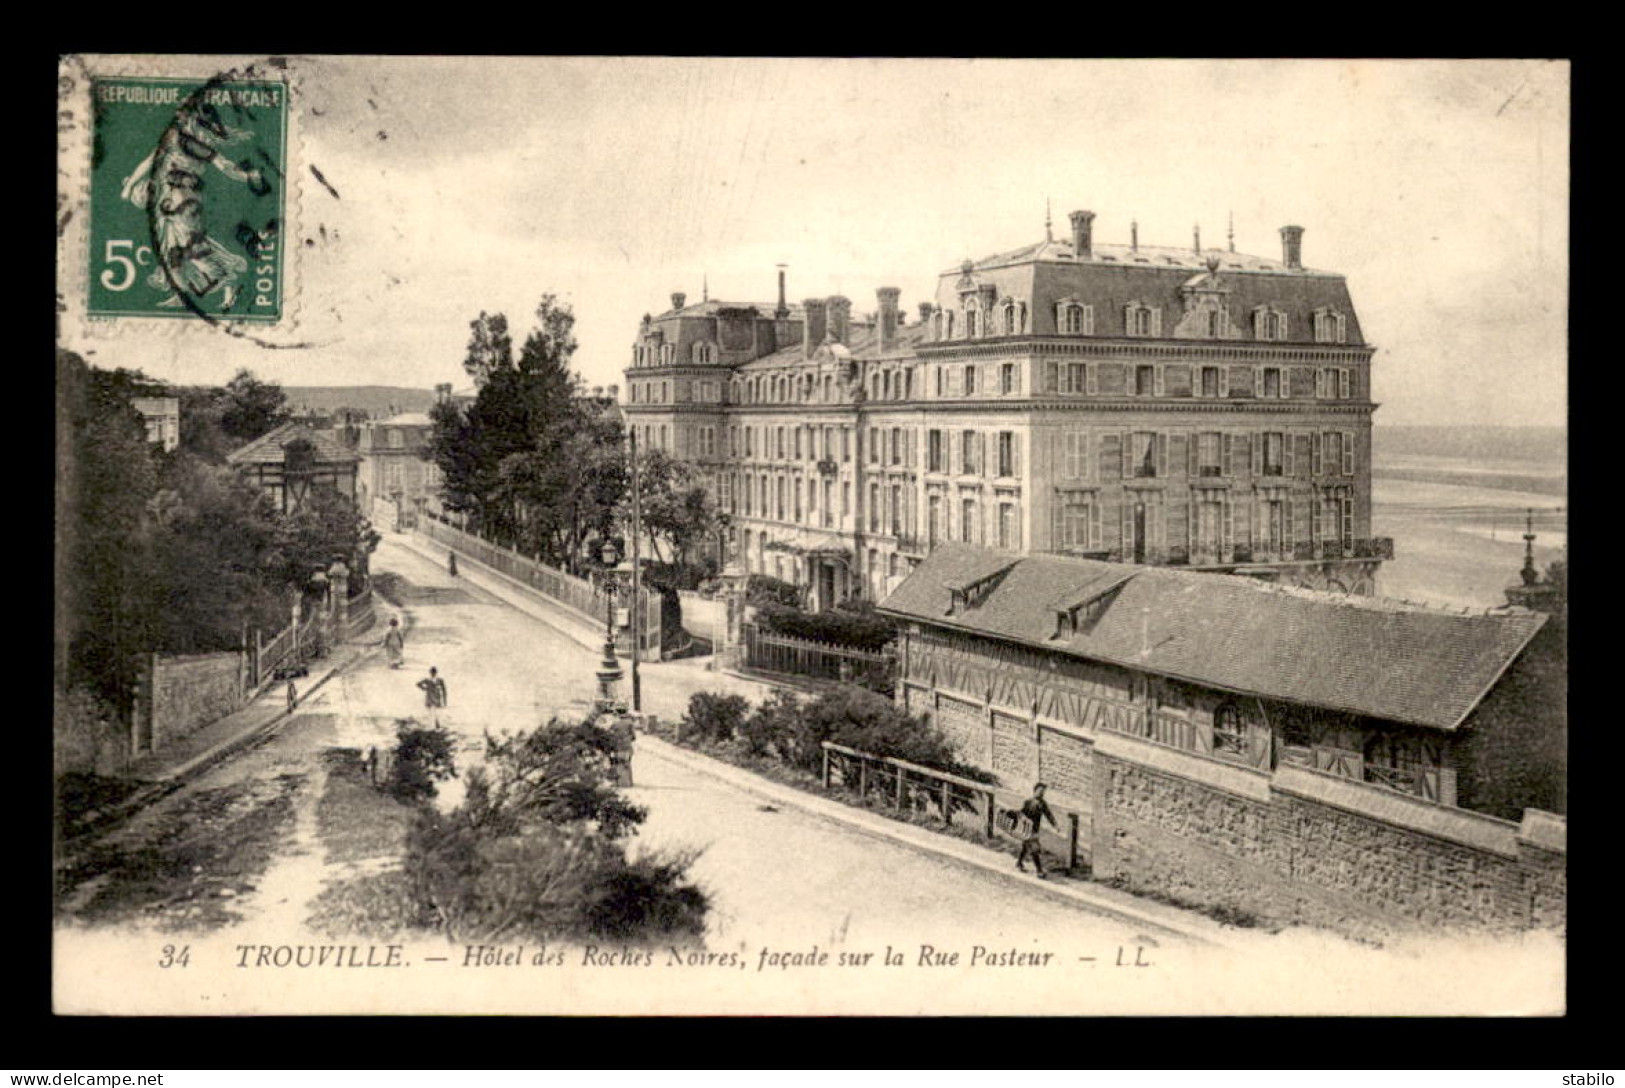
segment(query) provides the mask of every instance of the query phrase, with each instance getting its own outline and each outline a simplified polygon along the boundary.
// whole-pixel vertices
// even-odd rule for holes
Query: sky
[[[640,316],[668,309],[671,293],[770,303],[783,262],[792,300],[841,293],[869,312],[878,286],[899,286],[905,313],[933,295],[936,275],[960,262],[1042,240],[1047,201],[1059,238],[1073,209],[1093,209],[1097,243],[1126,243],[1134,219],[1142,244],[1187,245],[1199,224],[1205,246],[1222,245],[1232,215],[1238,251],[1279,258],[1281,225],[1304,226],[1303,263],[1346,275],[1363,330],[1373,345],[1378,424],[1565,425],[1567,362],[1569,75],[1567,63],[1543,61],[1129,61],[290,57],[301,185],[292,216],[300,243],[291,279],[297,325],[263,339],[306,347],[274,349],[208,329],[86,329],[76,313],[77,252],[58,266],[68,306],[61,339],[100,366],[130,366],[171,382],[222,383],[242,366],[285,385],[471,385],[461,367],[473,317],[502,311],[522,334],[543,294],[565,299],[577,314],[577,368],[590,385],[622,383]],[[198,58],[226,68],[254,58]]]

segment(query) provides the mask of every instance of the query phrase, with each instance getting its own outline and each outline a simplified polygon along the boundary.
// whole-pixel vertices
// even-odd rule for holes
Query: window
[[[1060,504],[1058,542],[1061,546],[1084,549],[1095,546],[1096,535],[1094,530],[1097,508],[1091,496],[1066,496]]]
[[[1057,392],[1068,394],[1085,394],[1087,385],[1088,364],[1080,362],[1058,364],[1055,383]]]
[[[980,475],[982,471],[980,452],[980,436],[977,432],[965,431],[961,435],[961,447],[960,470],[961,474],[972,475]]]
[[[402,431],[396,428],[392,428],[387,431],[388,437],[388,446],[392,449],[400,449],[404,448],[404,436]]]
[[[972,365],[965,365],[963,371],[962,394],[967,396],[975,394],[977,390],[976,367]]]
[[[1056,326],[1059,332],[1065,335],[1088,335],[1093,333],[1093,307],[1067,300],[1057,304]]]
[[[1062,433],[1058,468],[1065,479],[1076,480],[1089,478],[1090,472],[1088,432],[1081,430]]]
[[[946,471],[944,460],[943,431],[932,428],[928,433],[928,457],[927,472],[942,472]]]
[[[1343,435],[1338,432],[1326,432],[1320,436],[1320,447],[1315,450],[1313,474],[1317,476],[1325,474],[1341,474],[1343,463]]]
[[[933,368],[934,372],[935,394],[938,398],[946,395],[946,367],[938,366]]]
[[[1213,717],[1213,751],[1216,756],[1244,757],[1246,753],[1246,722],[1239,706],[1232,702],[1226,702],[1216,708]]]
[[[1217,398],[1221,396],[1220,389],[1220,367],[1200,367],[1200,396],[1207,398]]]
[[[1277,398],[1284,397],[1286,388],[1281,369],[1274,367],[1265,367],[1263,371],[1263,391],[1262,396],[1266,398]]]
[[[879,464],[881,455],[880,448],[881,444],[880,433],[878,428],[871,427],[869,431],[869,462],[872,464]]]
[[[1013,503],[999,503],[997,514],[997,546],[1002,549],[1019,549],[1019,527],[1016,520],[1016,509]]]
[[[1154,396],[1156,369],[1154,365],[1137,365],[1134,371],[1134,394],[1138,396]]]
[[[1001,308],[1001,334],[1006,335],[1014,335],[1020,331],[1017,322],[1016,308],[1014,302],[1006,302]]]
[[[1125,334],[1129,336],[1160,336],[1160,310],[1132,301],[1125,308]]]
[[[1016,381],[1016,366],[1012,363],[1001,364],[1000,373],[1000,394],[1005,395],[1010,395],[1017,392]]]
[[[903,505],[901,499],[901,488],[897,485],[892,485],[890,489],[889,518],[891,535],[900,536],[902,532]]]
[[[802,427],[798,425],[793,428],[793,458],[799,461],[802,457]]]
[[[1216,432],[1205,432],[1197,435],[1195,441],[1196,449],[1197,477],[1219,477],[1223,475],[1222,449],[1221,433]]]
[[[880,527],[880,490],[878,484],[872,483],[869,489],[869,528],[871,532],[878,532]]]
[[[1351,369],[1338,369],[1338,398],[1343,399],[1352,399]]]
[[[1314,337],[1317,342],[1328,343],[1340,343],[1346,340],[1346,321],[1344,315],[1328,308],[1315,311],[1313,317]]]
[[[1001,477],[1014,477],[1020,474],[1019,457],[1019,448],[1017,436],[1012,432],[998,432],[996,445],[997,461],[997,475]]]
[[[1355,460],[1354,435],[1350,432],[1344,432],[1341,444],[1342,475],[1353,476],[1355,472]]]
[[[902,430],[898,428],[892,428],[890,434],[890,465],[901,465],[903,461],[902,450]]]
[[[974,498],[964,498],[961,503],[961,538],[964,543],[980,543],[977,503]]]
[[[942,498],[938,495],[931,495],[928,500],[928,540],[929,546],[933,547],[941,540],[942,522]]]
[[[1159,477],[1159,464],[1164,447],[1163,436],[1150,432],[1135,432],[1130,435],[1130,455],[1131,475],[1135,477]]]
[[[832,502],[833,481],[826,479],[822,482],[822,489],[823,493],[821,506],[822,522],[823,526],[827,528],[832,527],[834,523],[834,513]]]
[[[803,496],[803,481],[799,478],[794,481],[793,496],[793,512],[794,520],[798,523],[802,521],[803,506],[802,502]]]
[[[842,497],[841,504],[841,516],[843,523],[849,515],[851,510],[851,483],[843,480],[841,493]]]
[[[1207,335],[1211,338],[1220,338],[1224,332],[1224,315],[1222,311],[1214,310],[1207,313]]]
[[[841,461],[846,462],[850,462],[850,448],[849,439],[850,433],[848,427],[842,426],[840,432]]]
[[[1253,311],[1255,338],[1259,340],[1276,341],[1288,340],[1288,318],[1285,312],[1265,306],[1261,306]]]
[[[1285,463],[1286,435],[1278,432],[1270,432],[1262,434],[1261,476],[1285,476]]]
[[[778,520],[783,521],[785,517],[786,481],[783,477],[778,477],[775,484],[776,500],[776,515]]]
[[[967,339],[975,339],[978,335],[978,312],[973,308],[968,308],[965,315],[965,335]]]

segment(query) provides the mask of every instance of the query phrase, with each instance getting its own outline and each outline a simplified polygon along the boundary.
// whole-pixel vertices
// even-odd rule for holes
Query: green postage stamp
[[[210,79],[137,76],[95,78],[92,87],[92,136],[89,184],[88,315],[94,318],[148,317],[199,318],[212,322],[277,323],[284,314],[284,236],[288,220],[288,83],[273,80],[239,79],[228,75]]]

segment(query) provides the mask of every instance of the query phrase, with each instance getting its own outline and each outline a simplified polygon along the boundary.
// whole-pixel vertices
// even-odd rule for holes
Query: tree
[[[620,457],[620,424],[581,397],[582,381],[569,367],[575,348],[573,312],[553,295],[545,295],[535,310],[536,323],[515,357],[506,316],[482,313],[473,321],[464,366],[479,387],[475,401],[464,410],[450,404],[437,405],[430,415],[434,425],[429,454],[441,471],[443,500],[447,508],[471,515],[477,532],[558,565],[571,566],[588,536],[609,534],[626,481]]]
[[[240,446],[267,433],[290,418],[284,393],[277,383],[260,381],[250,370],[242,369],[226,385],[219,417],[219,425],[222,432]]]
[[[662,541],[671,549],[671,560],[680,564],[687,563],[692,553],[715,535],[718,528],[718,513],[709,492],[699,481],[695,469],[686,462],[673,459],[663,450],[656,449],[639,453],[640,517],[642,528],[651,541],[659,561],[666,562],[667,558],[661,547]],[[623,515],[630,521],[630,502],[623,504]]]
[[[142,419],[130,404],[130,397],[152,391],[144,379],[130,370],[102,371],[90,367],[76,353],[57,352],[58,431],[57,518],[57,612],[60,682],[64,689],[82,686],[122,720],[128,720],[141,653],[151,648],[151,614],[141,606],[151,583],[145,507],[158,488],[158,465]]]

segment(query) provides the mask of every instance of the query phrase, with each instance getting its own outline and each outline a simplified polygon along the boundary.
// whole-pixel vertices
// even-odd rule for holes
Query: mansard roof
[[[773,319],[778,305],[774,302],[733,302],[711,299],[687,304],[680,310],[670,310],[654,316],[653,320],[662,320],[677,317],[697,317],[714,316],[721,310],[754,308],[762,318]],[[787,320],[803,320],[803,308],[798,302],[785,305],[789,313]]]
[[[841,349],[847,357],[871,360],[905,359],[914,357],[914,346],[924,337],[924,327],[919,324],[897,327],[892,347],[885,352],[879,352],[877,345],[877,337],[874,325],[853,320],[846,342],[831,342],[828,347]],[[738,369],[745,371],[798,365],[818,361],[806,357],[802,343],[798,341],[766,356],[741,364]]]
[[[1123,565],[1068,557],[1006,553],[960,544],[941,545],[879,606],[882,611],[919,623],[993,637],[1231,691],[1445,730],[1458,728],[1546,620],[1541,614],[1516,609],[1466,614],[1384,600],[1277,587],[1245,577]],[[1057,622],[1056,608],[1084,599],[1101,602],[1098,617],[1071,634]],[[998,558],[1012,562],[992,584],[967,597],[958,587],[998,566]]]
[[[1044,261],[1083,265],[1154,267],[1205,271],[1210,260],[1217,259],[1220,272],[1273,273],[1292,276],[1341,276],[1334,272],[1312,269],[1290,269],[1279,259],[1237,253],[1226,249],[1206,248],[1198,253],[1193,248],[1143,245],[1136,247],[1112,244],[1093,244],[1090,258],[1079,261],[1069,239],[1056,239],[1036,243],[971,262],[973,271]],[[942,271],[944,276],[963,274],[962,265]]]

